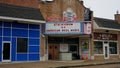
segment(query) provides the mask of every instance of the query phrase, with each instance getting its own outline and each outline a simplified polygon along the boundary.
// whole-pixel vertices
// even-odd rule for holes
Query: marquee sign
[[[82,22],[78,22],[76,23],[45,23],[43,24],[44,28],[43,26],[44,31],[43,29],[43,34],[91,34],[91,28],[90,24],[92,23],[87,24],[89,25],[83,25],[86,24]]]
[[[75,33],[76,34],[77,33],[78,34],[82,33],[80,25],[81,27],[81,24],[79,23],[46,23],[45,26],[46,26],[45,33],[48,34],[70,34],[71,32],[71,34]]]

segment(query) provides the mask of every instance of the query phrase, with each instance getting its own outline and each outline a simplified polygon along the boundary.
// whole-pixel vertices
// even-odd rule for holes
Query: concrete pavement
[[[15,63],[0,63],[0,68],[63,68],[76,67],[91,66],[97,65],[112,64],[120,64],[120,60],[101,60],[97,61],[93,60],[84,61],[80,60],[76,60],[74,61],[48,61],[42,62],[44,61],[38,62],[29,62]]]

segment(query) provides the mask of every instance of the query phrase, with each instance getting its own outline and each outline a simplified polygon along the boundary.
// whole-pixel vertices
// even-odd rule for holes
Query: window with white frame
[[[117,42],[109,42],[109,48],[110,54],[117,54]]]
[[[103,54],[103,42],[99,41],[94,41],[94,53],[97,54]]]

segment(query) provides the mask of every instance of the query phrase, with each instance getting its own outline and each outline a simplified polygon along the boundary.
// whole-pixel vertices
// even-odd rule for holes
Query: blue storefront
[[[0,3],[1,7],[0,8],[0,62],[23,62],[36,61],[40,61],[40,40],[41,42],[40,37],[41,33],[40,28],[40,24],[44,22],[44,20],[40,12],[40,9],[36,8],[29,8],[20,6],[10,5],[2,3]]]
[[[40,25],[30,24],[13,23],[7,22],[0,22],[0,54],[1,52],[0,57],[0,61],[4,61],[2,62],[7,61],[39,61],[40,59]]]

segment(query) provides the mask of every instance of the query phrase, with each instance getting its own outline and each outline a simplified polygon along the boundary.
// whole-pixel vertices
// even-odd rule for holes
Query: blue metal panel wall
[[[27,61],[27,54],[17,54],[17,61]]]
[[[81,31],[84,35],[84,23],[81,23]]]
[[[29,29],[40,29],[40,26],[35,24],[29,24]]]
[[[3,28],[3,36],[11,36],[11,29],[9,28]]]
[[[29,46],[29,53],[38,53],[39,55],[40,48],[39,50],[39,46]]]
[[[3,41],[11,41],[11,38],[9,37],[3,37]]]
[[[40,42],[39,44],[39,39],[29,39],[29,45],[38,45],[39,47]]]
[[[11,61],[40,61],[40,25],[34,24],[25,24],[14,22],[16,23],[4,22],[0,22],[0,62],[2,58],[1,59],[2,55],[2,41],[11,41]],[[17,38],[27,38],[28,40],[28,52],[26,53],[19,53],[15,52],[17,51],[16,47],[17,49]]]
[[[7,22],[4,22],[3,26],[6,27],[11,27],[11,23]]]
[[[20,29],[12,29],[12,36],[19,37],[28,37],[28,30]]]
[[[0,22],[0,61],[2,61],[2,22]]]
[[[29,37],[33,37],[36,38],[40,37],[39,33],[41,32],[38,30],[29,30]]]
[[[40,26],[38,25],[33,24],[29,24],[29,61],[39,61],[40,59]]]
[[[15,22],[17,23],[13,23],[12,26],[14,28],[21,28],[28,29],[28,24],[25,24],[21,23],[23,24],[19,23]]]
[[[11,57],[12,61],[16,61],[16,38],[12,38],[12,53]]]
[[[32,61],[37,61],[41,59],[39,57],[41,56],[38,54],[29,54],[29,60]]]
[[[2,36],[2,27],[0,27],[0,36]]]

